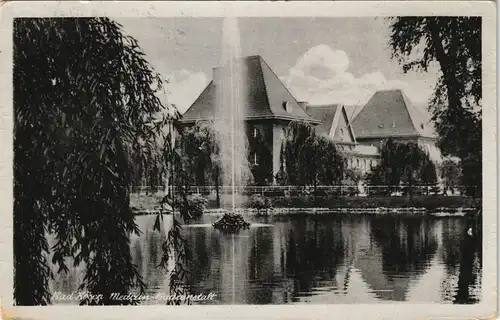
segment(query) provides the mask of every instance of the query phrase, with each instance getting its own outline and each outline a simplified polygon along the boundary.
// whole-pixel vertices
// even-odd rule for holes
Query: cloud
[[[193,72],[184,69],[182,70],[177,70],[165,76],[165,78],[168,82],[165,86],[167,92],[166,96],[169,103],[174,104],[181,113],[183,113],[187,110],[209,82],[207,76],[202,72]]]
[[[294,95],[301,101],[307,101],[312,104],[341,103],[348,105],[365,104],[376,90],[397,89],[409,90],[409,84],[400,80],[389,80],[385,78],[384,74],[379,71],[365,74],[359,77],[356,77],[348,71],[350,63],[348,55],[343,51],[339,50],[335,50],[325,44],[321,44],[312,48],[299,58],[296,63],[289,71],[288,75],[284,77],[280,77],[285,84]]]

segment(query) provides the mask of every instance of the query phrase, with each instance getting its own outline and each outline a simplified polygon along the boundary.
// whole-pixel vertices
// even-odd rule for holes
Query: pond
[[[263,217],[247,216],[246,220],[253,223],[252,227],[235,235],[224,235],[210,226],[220,216],[206,216],[183,228],[183,234],[191,249],[192,256],[188,266],[191,275],[186,282],[193,294],[215,294],[215,299],[198,302],[216,304],[328,304],[396,302],[423,303],[454,303],[467,304],[479,302],[481,297],[481,279],[482,269],[481,242],[466,235],[466,222],[464,218],[423,218],[383,217],[295,214],[287,216]],[[131,239],[132,255],[148,287],[148,294],[163,293],[168,295],[168,277],[157,267],[165,230],[160,234],[151,232],[154,221],[153,216],[137,216],[137,222],[144,233]],[[65,291],[75,288],[77,276],[57,283],[54,290]],[[165,303],[161,301],[150,301],[146,303]]]

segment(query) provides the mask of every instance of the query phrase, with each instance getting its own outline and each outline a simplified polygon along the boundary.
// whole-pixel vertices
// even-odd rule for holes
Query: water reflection
[[[460,303],[478,303],[481,296],[481,272],[482,268],[481,241],[468,237],[465,232],[465,220],[461,218],[428,219],[418,218],[408,218],[338,217],[326,215],[296,215],[283,217],[247,217],[250,221],[269,225],[258,225],[235,236],[223,235],[209,226],[217,217],[211,216],[203,217],[195,226],[184,228],[183,233],[191,249],[192,257],[187,267],[191,274],[185,281],[193,294],[213,292],[217,294],[216,300],[208,300],[200,303],[225,304],[353,303],[370,303],[398,301],[415,302]],[[138,217],[138,223],[144,234],[131,238],[131,252],[150,293],[160,292],[168,294],[168,276],[158,266],[161,255],[161,248],[168,226],[164,226],[161,232],[152,232],[153,219],[149,217]],[[78,284],[78,272],[74,271],[70,276],[57,280],[55,287],[58,291],[74,290]],[[149,302],[162,304],[162,300]]]
[[[210,228],[187,228],[186,234],[195,250],[192,263],[193,277],[190,282],[193,292],[216,292],[220,298],[216,303],[228,304],[233,303],[244,304],[313,303],[370,303],[380,301],[392,301],[472,303],[479,301],[481,265],[480,258],[481,243],[468,237],[464,233],[465,221],[460,218],[437,219],[409,218],[388,218],[309,216],[300,216],[260,219],[252,218],[255,222],[272,223],[272,228],[254,228],[242,233],[233,240]],[[234,269],[235,275],[234,283],[231,276]],[[426,290],[433,290],[436,294],[429,294]],[[233,257],[233,243],[236,249]]]

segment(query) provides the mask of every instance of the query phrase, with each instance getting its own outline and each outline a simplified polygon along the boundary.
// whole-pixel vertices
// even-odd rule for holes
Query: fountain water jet
[[[237,19],[233,17],[228,17],[223,19],[222,40],[222,56],[221,67],[214,70],[214,79],[216,90],[216,105],[214,127],[216,138],[219,148],[223,185],[231,185],[231,206],[232,210],[230,215],[226,215],[220,220],[214,223],[214,227],[224,230],[232,230],[228,226],[237,227],[234,229],[248,228],[249,224],[245,222],[241,216],[235,216],[237,187],[247,184],[250,171],[247,160],[247,150],[244,117],[244,109],[247,105],[246,67],[241,56],[240,39]]]

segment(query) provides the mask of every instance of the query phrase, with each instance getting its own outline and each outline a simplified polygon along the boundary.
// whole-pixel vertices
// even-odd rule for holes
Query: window
[[[421,126],[421,129],[424,129],[424,124],[422,122],[420,126]]]
[[[360,160],[358,159],[356,159],[356,165],[359,169],[360,165]]]
[[[342,128],[340,128],[340,135],[342,139],[344,136],[344,129]]]
[[[291,113],[292,109],[291,105],[289,101],[283,101],[283,105],[282,103],[284,110],[285,108],[286,112]]]
[[[382,128],[385,126],[383,124],[378,124],[380,125],[377,127]]]
[[[253,155],[253,163],[254,165],[258,165],[258,157],[256,151]]]
[[[258,129],[254,127],[253,126],[252,134],[255,139],[258,135]]]
[[[394,129],[396,126],[395,122],[393,119],[392,126]]]

